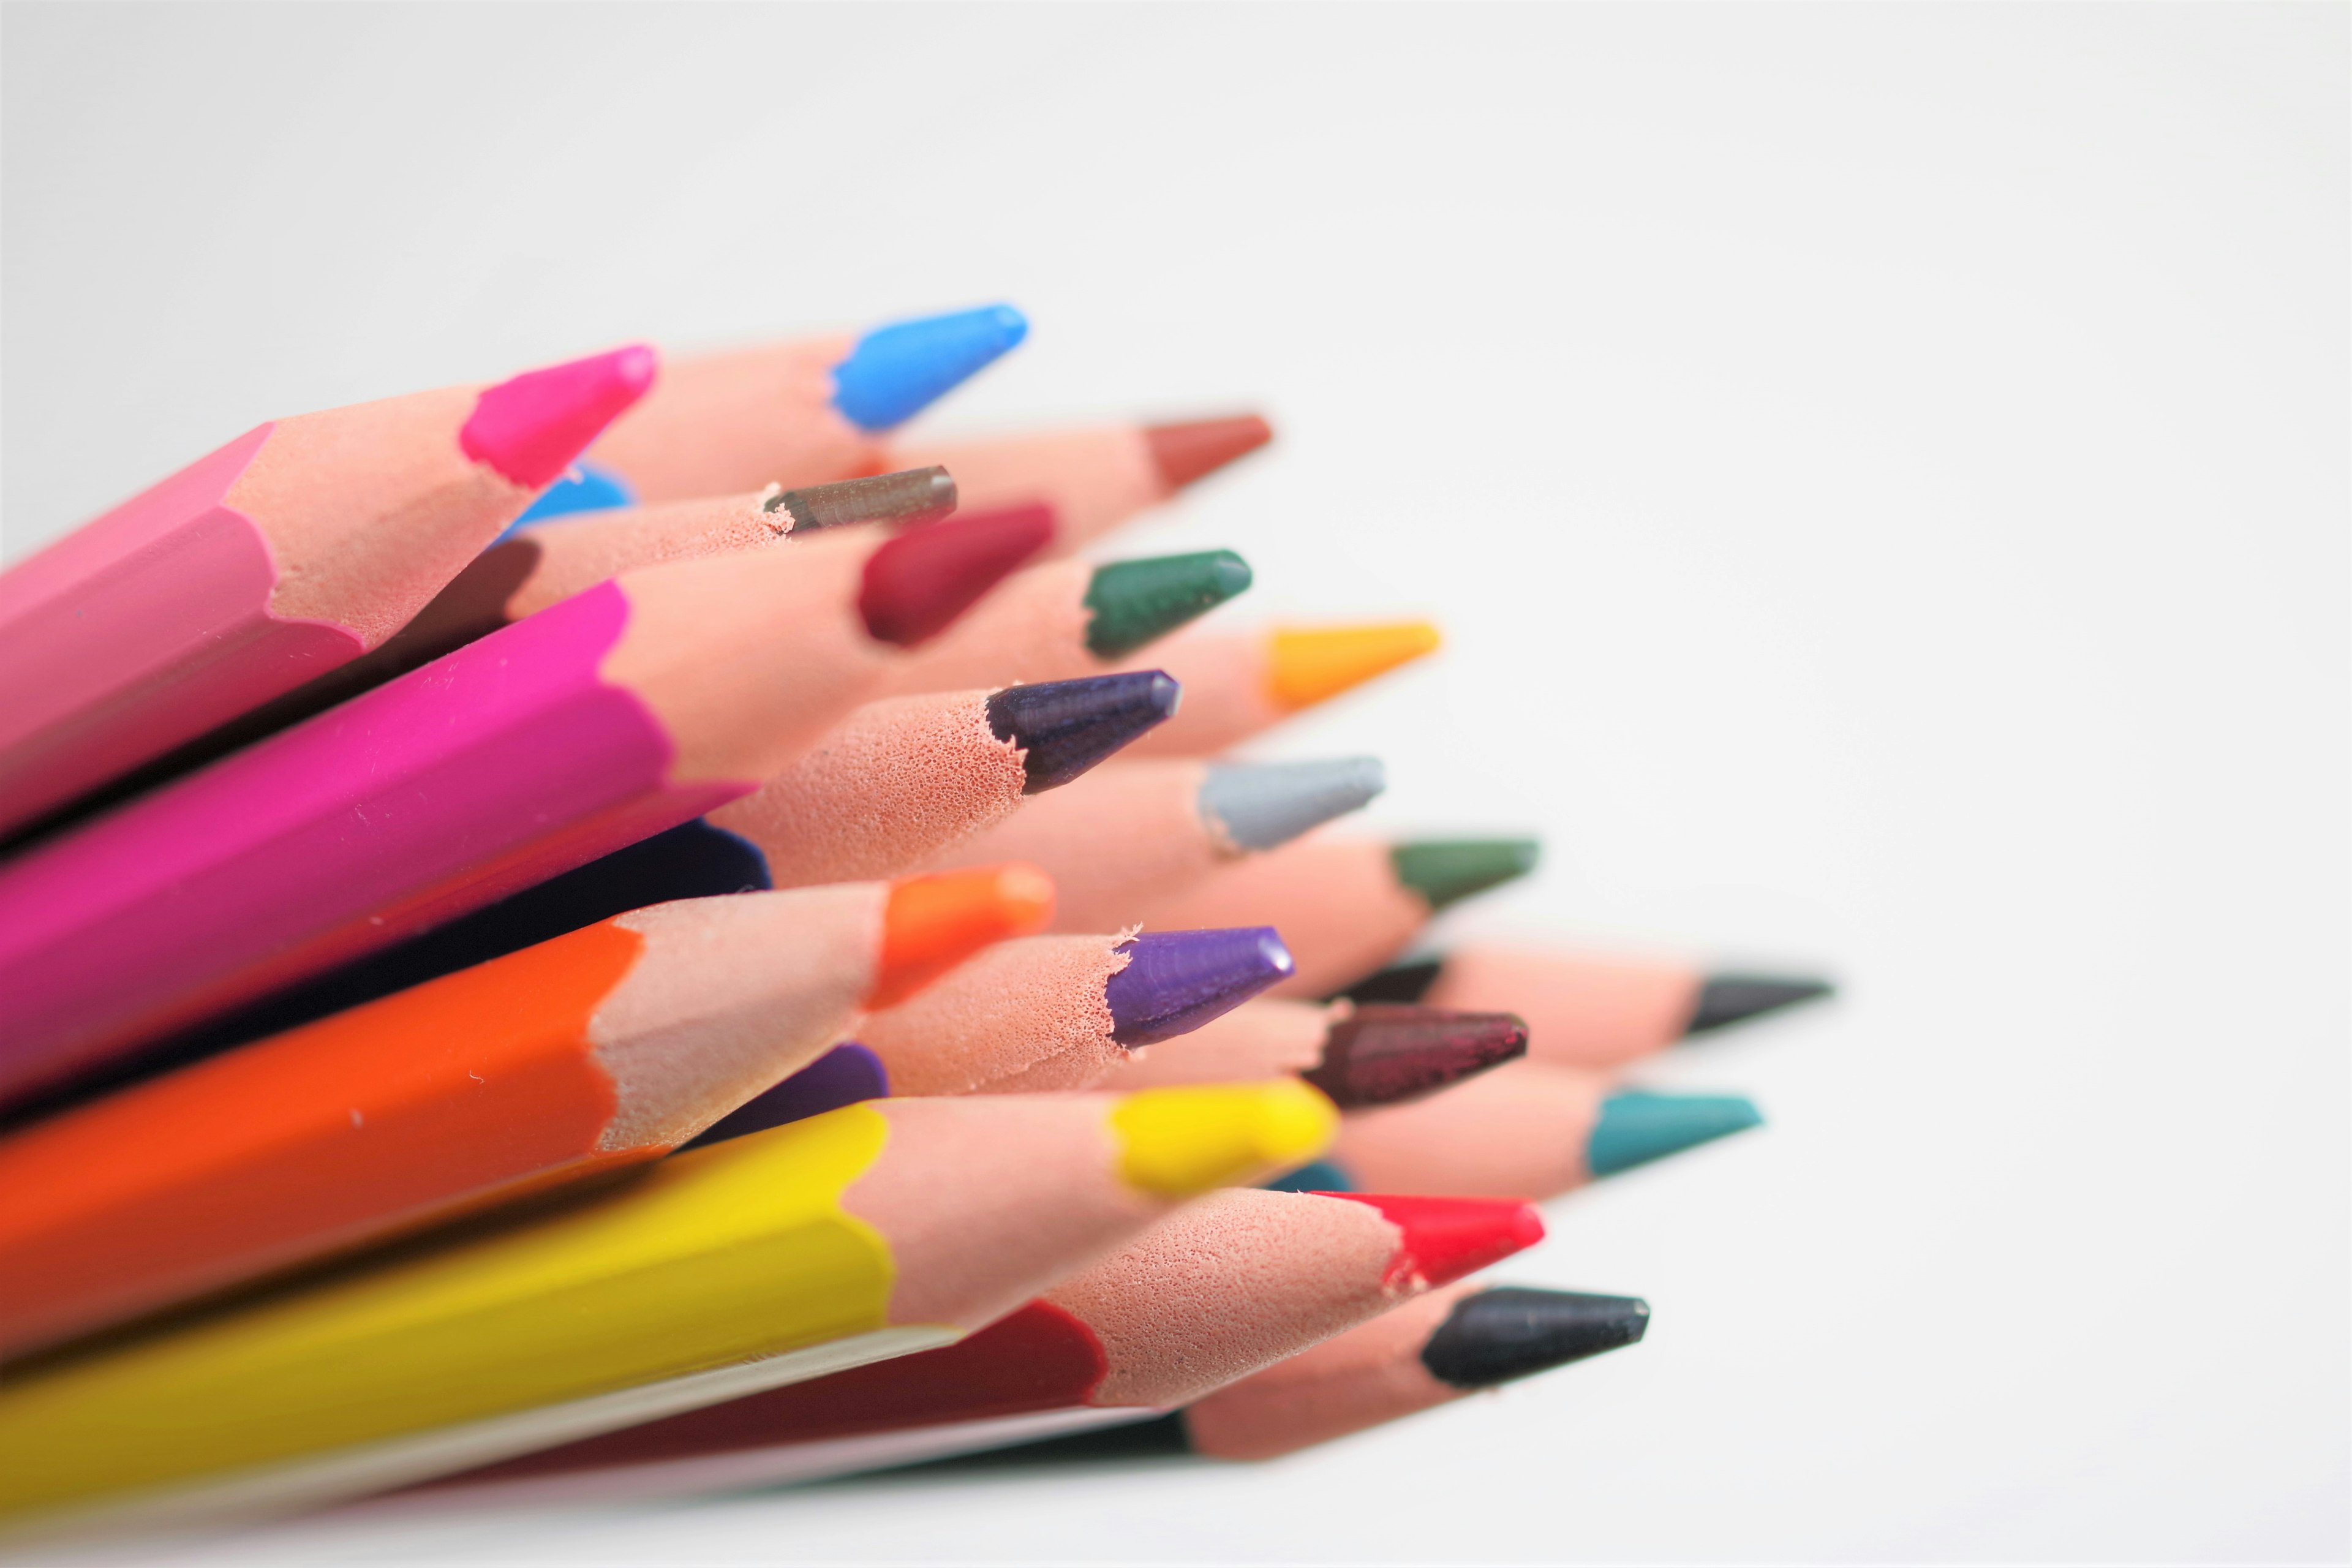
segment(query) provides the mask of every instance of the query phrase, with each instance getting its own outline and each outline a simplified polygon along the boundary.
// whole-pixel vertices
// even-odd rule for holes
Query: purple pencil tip
[[[1189,1032],[1290,976],[1296,971],[1293,958],[1275,929],[1262,927],[1141,932],[1122,947],[1130,963],[1106,983],[1106,998],[1113,1017],[1113,1039],[1124,1047],[1146,1045]]]

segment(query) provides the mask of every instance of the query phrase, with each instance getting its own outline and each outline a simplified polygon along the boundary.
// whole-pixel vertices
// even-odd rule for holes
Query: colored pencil
[[[950,521],[881,541],[856,529],[783,550],[658,565],[592,589],[48,842],[0,871],[0,1101],[126,1054],[164,1032],[419,931],[751,792],[856,706],[903,647],[934,634],[1043,542],[1040,532]]]
[[[1412,1101],[1527,1053],[1530,1039],[1526,1023],[1509,1013],[1481,1013],[1394,1004],[1318,1004],[1261,996],[1154,1050],[1129,1053],[1093,1086],[1120,1090],[1188,1083],[1249,1081],[1296,1072],[1346,1110]]]
[[[797,1481],[930,1457],[1035,1426],[1040,1415],[1092,1412],[1133,1415],[1188,1404],[1541,1240],[1542,1219],[1526,1205],[1412,1197],[1308,1195],[1233,1190],[1202,1199],[1155,1225],[1115,1254],[960,1343],[721,1404],[449,1478],[411,1496],[507,1505],[647,1498]]]
[[[614,417],[643,395],[656,375],[652,351],[637,346],[520,375],[487,389],[458,386],[262,424],[0,575],[0,830],[18,827],[219,724],[378,646],[400,628]]]
[[[1282,995],[1323,996],[1378,969],[1411,943],[1436,911],[1534,869],[1539,847],[1530,839],[1381,841],[1314,834],[1265,854],[1236,862],[1143,916],[1155,927],[1266,922],[1282,931],[1298,963],[1297,973],[1276,990]]]
[[[1116,929],[1135,921],[1244,856],[1274,848],[1326,822],[1365,805],[1384,789],[1384,771],[1378,758],[1357,757],[1318,762],[1271,763],[1212,763],[1188,759],[1123,762],[1103,768],[1076,786],[1030,805],[941,858],[940,865],[977,864],[1009,858],[1047,866],[1066,903],[1057,906],[1056,929],[1076,931]]]
[[[1751,1101],[1740,1096],[1668,1094],[1615,1089],[1603,1075],[1521,1059],[1460,1081],[1443,1093],[1403,1104],[1350,1113],[1332,1153],[1312,1168],[1281,1179],[1294,1190],[1407,1190],[1438,1194],[1541,1200],[1761,1124],[1762,1117]]]
[[[653,1163],[612,1192],[482,1224],[480,1231],[43,1364],[20,1366],[0,1395],[0,1509],[64,1529],[113,1505],[109,1522],[145,1524],[282,1509],[383,1489],[962,1337],[1111,1249],[1181,1200],[1310,1154],[1328,1139],[1335,1113],[1304,1085],[1274,1085],[1078,1096],[887,1101],[860,1105]]]
[[[1439,628],[1424,621],[1279,627],[1244,632],[1196,627],[1155,649],[1154,663],[1164,667],[1187,689],[1184,711],[1137,755],[1205,756],[1223,752],[1308,708],[1321,704],[1439,647]]]
[[[1272,440],[1274,431],[1262,416],[1251,415],[1151,425],[1111,424],[964,441],[904,438],[889,445],[887,462],[897,468],[940,465],[957,475],[967,505],[977,510],[1041,503],[1053,509],[1057,525],[1055,551],[1075,550]]]
[[[1835,992],[1831,982],[1816,977],[1706,970],[1689,962],[1595,951],[1463,943],[1440,955],[1394,963],[1348,987],[1343,994],[1360,1001],[1423,1002],[1443,1007],[1499,1006],[1505,998],[1528,1020],[1534,1033],[1531,1058],[1566,1067],[1614,1067],[1688,1038]]]
[[[887,1098],[892,1094],[887,1071],[878,1057],[859,1041],[836,1042],[819,1058],[719,1119],[684,1146],[691,1148],[725,1141],[867,1100]]]
[[[1228,550],[1104,563],[1060,562],[1023,571],[971,618],[887,677],[883,689],[894,693],[950,689],[1066,679],[1110,671],[1147,646],[1248,588],[1252,574],[1244,560]],[[1050,513],[1041,507],[985,513],[995,520],[1028,519],[1040,529],[1050,525]]]
[[[714,353],[672,356],[660,388],[591,447],[576,479],[556,486],[532,510],[536,518],[600,508],[826,483],[904,467],[889,460],[886,434],[1013,348],[1027,334],[1026,320],[1006,304],[888,323],[859,336],[834,334]]]
[[[989,942],[1037,929],[1051,905],[1050,883],[1018,866],[929,878],[690,900],[639,910],[163,1077],[0,1139],[0,1186],[18,1195],[0,1216],[0,1356],[98,1328],[519,1194],[662,1155],[824,1052],[861,1009],[899,1000]]]
[[[1022,1092],[1085,1088],[1135,1048],[1182,1034],[1248,1000],[1286,976],[1292,963],[1278,935],[1266,928],[1024,938],[982,955],[929,994],[866,1017],[857,1037],[883,1063],[895,1093],[920,1095]]]

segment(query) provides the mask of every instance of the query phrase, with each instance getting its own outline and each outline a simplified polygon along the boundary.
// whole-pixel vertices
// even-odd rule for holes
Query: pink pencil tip
[[[658,354],[647,344],[634,345],[520,374],[485,390],[460,434],[460,446],[467,457],[491,468],[514,483],[536,491],[559,478],[607,426],[652,387],[658,367]]]

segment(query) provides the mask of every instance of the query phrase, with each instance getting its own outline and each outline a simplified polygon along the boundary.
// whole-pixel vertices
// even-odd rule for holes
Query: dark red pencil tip
[[[468,458],[488,466],[517,485],[537,490],[555,481],[614,418],[632,405],[655,384],[658,356],[650,345],[636,344],[523,374],[486,389],[460,433],[460,447]]]
[[[890,539],[867,558],[858,607],[871,636],[881,641],[911,647],[939,634],[996,584],[1046,546],[1055,535],[1054,516],[1049,507],[1031,506],[953,518]]]
[[[1274,431],[1265,417],[1253,414],[1231,417],[1147,426],[1143,434],[1152,458],[1169,490],[1179,489],[1270,442]]]
[[[1401,1103],[1432,1092],[1498,1064],[1525,1055],[1528,1041],[1528,1026],[1516,1016],[1499,1013],[1476,1013],[1391,1003],[1363,1003],[1328,1031],[1321,1065],[1303,1076],[1343,1108]]]
[[[1412,1279],[1430,1289],[1457,1279],[1534,1245],[1544,1237],[1545,1228],[1538,1212],[1530,1205],[1509,1200],[1424,1197],[1352,1193],[1318,1194],[1360,1202],[1375,1207],[1403,1233],[1385,1282],[1394,1286]]]

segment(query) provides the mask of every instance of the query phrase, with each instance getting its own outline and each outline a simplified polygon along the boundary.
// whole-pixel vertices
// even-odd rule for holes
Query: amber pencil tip
[[[1277,629],[1272,634],[1268,671],[1268,693],[1278,707],[1293,711],[1325,701],[1393,668],[1433,652],[1443,641],[1438,627],[1427,621]]]
[[[1149,452],[1168,490],[1176,491],[1271,442],[1273,427],[1263,416],[1254,413],[1241,416],[1150,426],[1143,432]]]
[[[880,1009],[902,1001],[981,950],[998,942],[1039,931],[1051,920],[1055,888],[1045,873],[1033,866],[1016,862],[909,878],[893,884],[885,910],[882,956],[865,1005]]]

